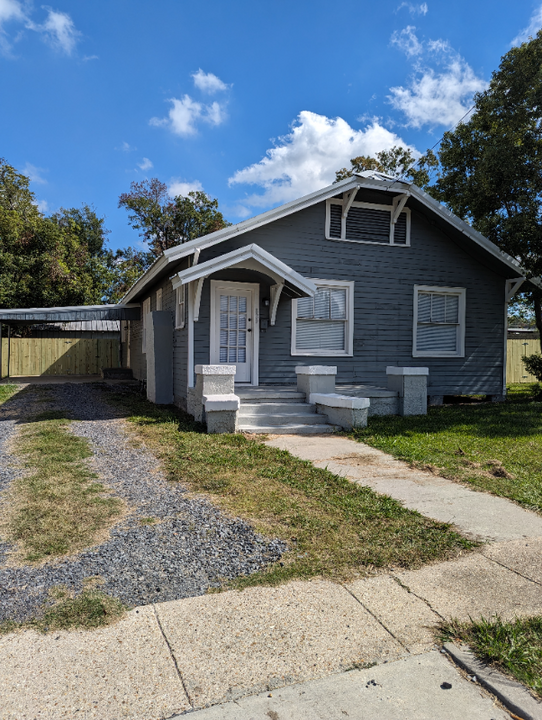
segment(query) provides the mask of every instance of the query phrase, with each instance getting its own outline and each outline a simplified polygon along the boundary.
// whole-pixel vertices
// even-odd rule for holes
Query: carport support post
[[[7,366],[7,377],[9,380],[10,374],[10,365],[11,337],[11,325],[8,324],[8,345]]]

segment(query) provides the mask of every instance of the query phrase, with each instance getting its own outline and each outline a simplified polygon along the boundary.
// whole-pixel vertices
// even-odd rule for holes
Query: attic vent
[[[392,215],[397,205],[384,205],[359,202],[354,201],[348,209],[346,219],[343,218],[343,200],[335,198],[327,200],[326,237],[330,239],[352,242],[406,246],[410,245],[410,208],[404,208],[400,213],[394,226],[392,224]]]
[[[394,244],[399,245],[408,245],[407,236],[407,217],[406,213],[402,212],[399,216],[395,225],[394,234]]]
[[[335,204],[330,206],[330,236],[336,238],[341,239],[341,225],[342,209],[342,205]]]
[[[380,242],[388,243],[390,234],[390,212],[381,210],[357,207],[352,207],[349,212],[346,223],[346,237],[352,240]]]

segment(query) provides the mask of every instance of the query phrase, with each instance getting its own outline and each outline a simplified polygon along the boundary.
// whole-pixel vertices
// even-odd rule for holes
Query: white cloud
[[[128,142],[124,141],[123,142],[120,148],[115,148],[116,150],[120,150],[124,152],[131,152],[137,149],[129,144]]]
[[[45,200],[39,200],[37,203],[38,210],[42,213],[44,213],[48,212],[49,208],[48,202]]]
[[[37,32],[54,48],[70,55],[74,49],[80,34],[77,30],[69,14],[44,6],[48,16],[43,24],[35,23],[29,13],[32,9],[31,3],[22,3],[18,0],[0,0],[0,48],[5,52],[9,52],[11,48],[11,42],[3,25],[9,21],[17,21],[23,24],[25,29]],[[16,39],[21,36],[20,30]]]
[[[196,180],[191,182],[187,181],[183,181],[178,178],[171,178],[168,188],[170,194],[174,197],[180,195],[186,197],[190,192],[203,191],[203,187],[200,181]]]
[[[76,29],[71,17],[66,13],[46,8],[48,12],[48,17],[43,25],[34,27],[39,31],[43,32],[47,41],[55,48],[64,52],[69,56],[72,52],[80,35]]]
[[[413,4],[409,2],[402,2],[399,6],[396,11],[397,12],[404,8],[406,8],[412,15],[416,14],[425,16],[428,11],[428,6],[426,2],[419,4]]]
[[[196,73],[192,74],[195,86],[203,92],[211,94],[221,91],[225,91],[229,86],[212,73],[206,73],[200,68]]]
[[[419,70],[412,78],[408,87],[391,87],[389,99],[393,107],[405,114],[408,126],[419,128],[425,125],[440,125],[452,127],[468,112],[472,105],[474,93],[483,91],[487,86],[486,81],[476,76],[471,67],[462,58],[454,58],[443,72],[436,72],[430,68]]]
[[[377,152],[398,145],[407,146],[401,139],[374,120],[363,130],[354,129],[340,117],[334,119],[308,111],[301,111],[293,126],[290,133],[280,138],[275,146],[267,151],[262,160],[236,172],[229,180],[229,185],[242,184],[256,185],[264,189],[264,193],[251,195],[243,201],[245,205],[262,207],[291,200],[331,184],[335,179],[335,172],[345,166],[349,166],[351,158],[361,155],[373,155]]]
[[[421,42],[415,34],[415,27],[409,26],[399,33],[395,32],[391,37],[391,43],[395,45],[414,61],[414,73],[411,77],[407,86],[392,87],[388,99],[392,106],[406,115],[406,126],[419,128],[425,125],[440,125],[452,127],[465,115],[472,106],[474,93],[483,91],[487,86],[487,82],[476,75],[470,66],[450,45],[448,41],[440,39]],[[430,66],[435,64],[439,66],[438,71]]]
[[[173,133],[184,136],[194,135],[197,131],[196,125],[200,121],[215,125],[221,124],[226,119],[225,107],[216,101],[209,105],[204,105],[194,100],[186,93],[181,100],[174,98],[169,100],[173,105],[166,118],[160,118],[154,117],[148,122],[152,125],[166,127],[170,129]]]
[[[143,171],[149,170],[149,169],[153,168],[153,164],[151,160],[145,157],[144,157],[141,163],[138,163],[138,167]]]
[[[411,79],[410,86],[391,87],[389,99],[393,107],[406,115],[408,126],[419,128],[426,124],[453,127],[471,107],[474,93],[482,91],[487,87],[487,83],[476,75],[470,66],[462,58],[451,61],[445,71],[438,73],[429,67],[419,72]]]
[[[22,174],[30,178],[31,181],[37,184],[47,184],[47,180],[42,176],[43,169],[35,166],[27,162],[22,170]]]
[[[25,21],[26,17],[21,4],[18,0],[0,0],[0,26],[6,22],[13,20]]]
[[[529,40],[530,37],[535,37],[537,33],[542,27],[542,4],[532,15],[528,26],[521,31],[513,40],[511,44],[517,46]]]
[[[395,45],[407,55],[407,57],[413,57],[422,53],[423,49],[423,45],[418,39],[415,33],[416,27],[408,25],[406,28],[399,32],[395,31],[391,37],[391,44]]]
[[[83,62],[87,62],[99,59],[99,56],[95,55],[92,55],[88,56],[84,56],[82,59]]]
[[[213,125],[220,125],[227,118],[226,114],[225,107],[219,103],[215,101],[210,105],[206,107],[206,114],[204,119]]]

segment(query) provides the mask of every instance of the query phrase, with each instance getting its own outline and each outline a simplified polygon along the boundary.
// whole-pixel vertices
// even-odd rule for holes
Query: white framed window
[[[147,327],[148,319],[148,315],[151,310],[151,302],[150,298],[143,301],[142,308],[142,352],[146,353]]]
[[[353,356],[353,316],[354,282],[347,281],[312,279],[318,289],[314,298],[301,298],[292,300],[292,319],[291,356]]]
[[[374,204],[354,201],[348,211],[346,218],[343,217],[343,200],[339,198],[331,198],[326,201],[326,216],[325,235],[326,239],[357,243],[382,244],[406,247],[410,246],[411,213],[409,208],[402,209],[395,223],[392,223],[393,214],[400,202],[399,198],[394,198],[392,205]]]
[[[161,312],[162,308],[162,300],[163,292],[162,288],[159,288],[156,292],[156,310]]]
[[[414,291],[413,357],[464,357],[465,353],[466,288],[415,285]]]
[[[175,325],[176,329],[181,329],[185,327],[186,309],[186,286],[177,287],[175,293],[176,302],[175,309]]]

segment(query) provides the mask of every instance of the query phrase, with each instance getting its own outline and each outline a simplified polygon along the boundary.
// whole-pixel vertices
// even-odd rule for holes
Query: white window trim
[[[466,318],[466,289],[459,287],[450,287],[419,285],[414,285],[414,292],[413,333],[413,346],[412,357],[465,357],[465,340]],[[417,342],[418,314],[418,296],[420,292],[431,292],[441,294],[447,294],[459,296],[458,318],[459,322],[458,325],[457,348],[456,352],[436,351],[418,351],[416,346]]]
[[[163,292],[162,288],[158,288],[156,292],[156,310],[158,311],[162,311]]]
[[[291,306],[291,356],[298,356],[346,357],[353,357],[354,306],[354,282],[350,281],[319,279],[309,278],[318,287],[329,287],[344,288],[347,290],[346,297],[346,302],[347,316],[345,322],[345,350],[340,351],[324,350],[296,350],[297,316],[297,299],[292,299]]]
[[[354,201],[351,206],[386,211],[390,213],[390,232],[388,242],[365,240],[346,239],[346,218],[342,216],[341,225],[341,238],[333,237],[330,234],[330,205],[334,204],[343,207],[343,200],[336,198],[330,198],[326,202],[325,236],[327,240],[360,244],[374,244],[397,247],[410,247],[411,233],[411,212],[409,208],[404,207],[400,214],[406,214],[406,243],[394,243],[394,232],[395,226],[391,221],[396,204],[388,205],[360,202]]]
[[[146,346],[147,324],[147,316],[151,310],[151,302],[150,298],[148,298],[142,302],[142,353],[146,353]]]
[[[175,329],[184,329],[186,325],[186,284],[176,288],[175,293]],[[181,295],[182,293],[182,304],[180,301]]]

